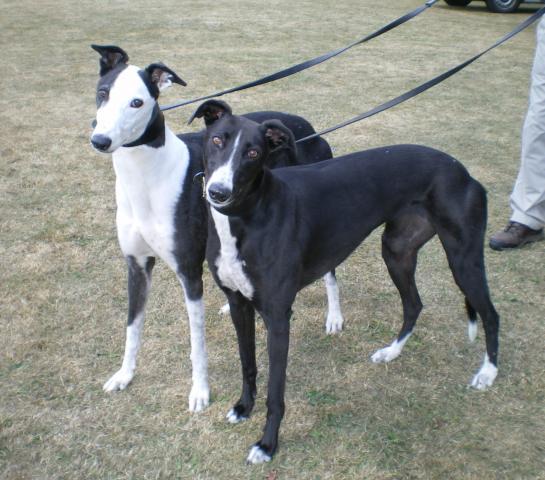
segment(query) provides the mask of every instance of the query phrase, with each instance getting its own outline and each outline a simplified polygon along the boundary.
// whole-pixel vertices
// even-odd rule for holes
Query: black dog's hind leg
[[[255,310],[251,302],[244,297],[238,292],[233,292],[229,290],[225,290],[228,297],[231,315],[237,336],[243,377],[242,393],[240,398],[229,412],[226,417],[230,423],[237,423],[248,418],[254,406],[256,394],[256,381],[257,371],[255,351]]]
[[[417,319],[422,309],[422,304],[415,281],[415,274],[418,249],[435,235],[435,230],[427,219],[425,212],[415,207],[408,210],[397,216],[394,220],[387,223],[382,238],[382,255],[392,279],[399,292],[403,308],[403,325],[396,339],[387,347],[380,349],[372,355],[371,360],[375,363],[388,362],[396,358],[401,352],[413,329]]]
[[[478,389],[484,389],[492,385],[497,375],[499,317],[490,299],[485,271],[483,245],[486,226],[486,193],[480,184],[476,184],[468,189],[464,198],[458,198],[454,195],[448,197],[450,201],[444,203],[437,201],[437,207],[441,209],[441,221],[437,221],[436,229],[446,253],[455,281],[465,296],[467,305],[471,307],[467,312],[471,314],[471,309],[476,310],[482,320],[486,342],[486,353],[482,367],[472,380],[471,386]]]

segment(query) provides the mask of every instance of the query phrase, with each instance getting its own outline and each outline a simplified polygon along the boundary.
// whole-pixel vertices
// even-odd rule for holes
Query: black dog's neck
[[[134,141],[123,145],[123,147],[133,147],[145,145],[155,148],[162,147],[165,143],[165,123],[164,116],[160,109],[158,104],[156,102],[151,118],[142,135]]]

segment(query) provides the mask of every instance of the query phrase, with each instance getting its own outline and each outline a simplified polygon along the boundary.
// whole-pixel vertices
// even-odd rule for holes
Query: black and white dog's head
[[[110,153],[122,146],[135,146],[161,113],[157,101],[160,92],[175,83],[185,86],[186,84],[176,73],[161,63],[154,63],[144,69],[128,64],[128,55],[121,48],[114,46],[104,46],[92,45],[92,48],[100,54],[100,77],[97,87],[96,99],[97,105],[97,113],[91,140],[93,147],[100,152]]]
[[[276,162],[274,157],[279,155],[294,157],[296,149],[294,137],[290,129],[277,120],[269,120],[262,123],[257,123],[245,117],[233,115],[231,109],[225,102],[210,100],[201,105],[191,118],[204,118],[206,129],[204,149],[204,164],[207,181],[206,196],[209,203],[217,210],[221,212],[233,211],[252,192],[258,187],[264,168],[274,168]]]

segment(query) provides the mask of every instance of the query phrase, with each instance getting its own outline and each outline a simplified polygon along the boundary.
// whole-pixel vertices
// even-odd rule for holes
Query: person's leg
[[[521,164],[516,182],[510,198],[510,205],[513,211],[510,221],[506,228],[492,236],[490,240],[490,247],[499,250],[506,248],[515,248],[544,237],[542,230],[545,223],[545,21],[541,19],[537,33],[537,45],[532,72],[529,106],[522,132]]]

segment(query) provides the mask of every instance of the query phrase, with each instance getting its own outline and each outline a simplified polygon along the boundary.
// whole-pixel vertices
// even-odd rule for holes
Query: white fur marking
[[[192,375],[193,385],[189,397],[189,411],[194,412],[199,412],[209,405],[209,389],[207,377],[207,353],[205,339],[205,324],[204,307],[202,299],[196,300],[191,300],[186,296],[185,300],[189,318],[191,346]]]
[[[468,321],[468,334],[469,340],[470,342],[474,342],[477,336],[477,322],[472,321]]]
[[[213,172],[207,183],[208,186],[214,184],[219,184],[223,186],[223,187],[232,191],[233,185],[233,168],[232,163],[238,147],[240,141],[240,137],[242,132],[239,132],[236,138],[231,152],[227,163],[223,165]],[[207,194],[209,201],[210,199],[208,192],[208,187],[207,189]]]
[[[227,315],[230,313],[230,307],[229,303],[226,303],[220,308],[218,313],[222,316]]]
[[[227,413],[226,418],[230,424],[235,424],[239,423],[248,419],[248,417],[244,417],[238,416],[234,409],[232,409]]]
[[[268,462],[271,460],[271,456],[267,455],[259,446],[255,445],[250,449],[247,459],[247,464],[256,464]]]
[[[223,286],[234,291],[240,291],[242,295],[251,300],[254,293],[254,289],[243,269],[243,265],[236,244],[236,239],[231,233],[228,217],[218,212],[213,207],[211,211],[217,233],[219,237],[221,246],[219,254],[215,262],[218,276]]]
[[[328,311],[326,323],[326,334],[334,334],[342,331],[342,327],[344,322],[340,306],[339,295],[339,290],[337,282],[334,276],[329,272],[324,277],[326,287],[328,302]]]
[[[390,345],[377,351],[372,355],[371,359],[373,363],[385,363],[391,361],[399,356],[404,346],[411,334],[410,332],[400,341],[397,339]]]
[[[182,142],[165,126],[165,145],[160,148],[152,148],[144,145],[130,148],[119,148],[112,156],[117,178],[116,182],[117,220],[118,234],[121,247],[125,255],[143,256],[151,253],[160,257],[175,271],[177,271],[177,261],[173,254],[175,233],[174,211],[181,194],[189,162],[189,153],[186,145]]]
[[[131,325],[128,325],[126,332],[126,340],[124,357],[121,369],[118,371],[104,384],[103,389],[106,392],[111,392],[119,390],[124,390],[133,379],[136,366],[136,359],[140,344],[141,334],[144,321],[144,315],[141,313],[135,317]]]
[[[471,387],[480,390],[484,390],[491,386],[497,376],[498,370],[496,366],[490,362],[489,358],[487,354],[485,354],[483,365],[479,371],[474,377],[471,383]]]

